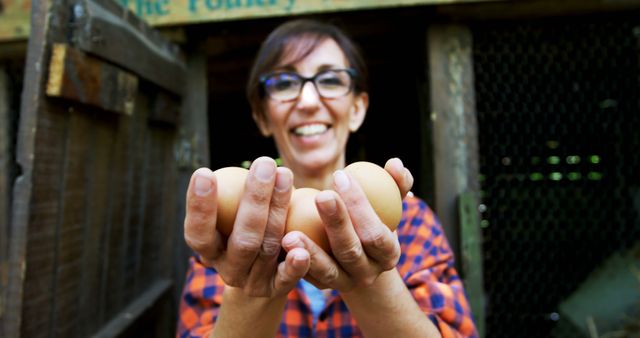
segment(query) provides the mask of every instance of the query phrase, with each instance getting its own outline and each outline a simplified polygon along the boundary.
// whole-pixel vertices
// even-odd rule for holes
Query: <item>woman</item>
[[[420,199],[410,196],[404,198],[402,220],[396,232],[391,232],[375,215],[358,184],[344,171],[346,146],[349,135],[360,127],[367,112],[366,71],[363,60],[352,42],[334,26],[308,20],[295,20],[279,26],[263,43],[252,70],[248,86],[248,95],[256,122],[262,134],[274,138],[283,166],[277,167],[273,159],[262,157],[253,161],[231,235],[225,239],[215,229],[217,181],[210,169],[202,168],[194,171],[187,194],[187,215],[185,219],[185,239],[197,255],[192,258],[181,302],[178,336],[245,337],[299,337],[316,336],[343,337],[432,337],[477,336],[462,285],[453,266],[453,257],[442,230],[430,209]],[[315,203],[325,225],[332,253],[325,252],[301,232],[282,233],[293,186],[319,188]],[[391,159],[384,165],[405,196],[414,179],[399,159]]]

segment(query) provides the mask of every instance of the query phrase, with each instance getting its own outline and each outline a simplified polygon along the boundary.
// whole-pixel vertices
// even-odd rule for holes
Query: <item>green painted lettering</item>
[[[189,0],[189,10],[192,14],[196,14],[197,12],[196,1],[198,0]]]
[[[156,0],[155,7],[155,11],[158,16],[164,16],[169,14],[169,11],[166,6],[168,5],[169,1],[170,0]]]
[[[215,10],[220,9],[223,4],[222,1],[224,0],[205,0],[205,3],[206,5],[209,10]]]
[[[136,0],[136,13],[137,15],[142,17],[146,16],[154,14],[153,13],[153,5],[150,0]]]
[[[288,4],[285,8],[286,11],[290,11],[293,8],[295,0],[289,0]]]
[[[228,9],[241,8],[242,6],[241,0],[226,0],[226,8]]]

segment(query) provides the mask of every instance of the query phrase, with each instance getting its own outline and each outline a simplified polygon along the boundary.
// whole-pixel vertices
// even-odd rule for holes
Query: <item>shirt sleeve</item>
[[[179,310],[179,314],[176,337],[184,338],[189,337],[208,337],[212,330],[220,308],[224,283],[215,270],[206,267],[199,262],[195,257],[191,257],[189,261],[189,266],[180,302]]]
[[[404,207],[403,218],[398,229],[398,234],[401,246],[402,252],[398,267],[403,279],[422,310],[436,325],[444,338],[457,337],[478,337],[468,301],[464,289],[463,284],[454,266],[454,258],[442,228],[431,209],[420,199],[413,197],[407,197],[404,201]]]

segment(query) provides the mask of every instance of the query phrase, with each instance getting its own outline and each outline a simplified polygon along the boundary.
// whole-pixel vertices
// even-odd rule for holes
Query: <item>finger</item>
[[[248,175],[244,193],[240,201],[233,229],[228,240],[227,250],[225,254],[226,261],[224,273],[232,286],[243,286],[246,281],[250,268],[262,247],[265,229],[268,221],[270,204],[276,176],[276,165],[273,159],[266,157],[260,157],[253,162]]]
[[[279,167],[276,173],[276,181],[269,209],[269,215],[261,247],[255,261],[252,266],[247,287],[255,292],[256,296],[269,295],[272,286],[271,283],[274,274],[278,256],[281,249],[281,240],[283,236],[288,207],[292,189],[293,175],[288,168]]]
[[[402,162],[399,158],[392,158],[387,161],[384,168],[393,178],[398,186],[403,197],[409,192],[413,185],[414,179],[412,175],[409,170],[405,168]]]
[[[291,251],[295,249],[305,249],[310,255],[311,264],[307,274],[320,284],[341,291],[348,291],[353,287],[353,283],[346,272],[323,250],[314,242],[301,232],[297,231],[293,231],[284,235],[283,242],[283,246],[286,250]]]
[[[396,264],[400,254],[398,241],[388,227],[382,223],[369,202],[359,184],[343,170],[339,170],[334,173],[334,184],[336,189],[345,205],[352,223],[366,253],[371,259],[378,263],[383,270],[387,270],[391,268]]]
[[[278,265],[277,273],[274,279],[274,289],[277,293],[282,294],[286,293],[293,289],[298,281],[308,272],[311,263],[309,254],[306,250],[299,248],[294,248],[287,253],[285,260]]]
[[[356,276],[362,278],[371,273],[370,265],[367,257],[360,240],[352,224],[347,210],[344,204],[340,199],[336,192],[330,190],[326,190],[319,193],[316,197],[316,204],[321,218],[326,227],[327,234],[333,255],[338,264],[352,276]]]
[[[210,266],[212,260],[216,259],[221,254],[223,247],[222,240],[218,231],[216,231],[217,199],[217,189],[216,178],[212,171],[207,168],[199,168],[192,175],[188,188],[186,196],[186,212],[184,224],[184,235],[186,243],[198,254],[204,263]]]

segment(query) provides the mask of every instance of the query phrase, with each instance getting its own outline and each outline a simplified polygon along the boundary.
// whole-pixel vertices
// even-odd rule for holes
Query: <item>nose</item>
[[[307,81],[303,86],[299,98],[298,103],[300,107],[313,107],[318,105],[320,98],[320,96],[315,85],[312,81]]]

